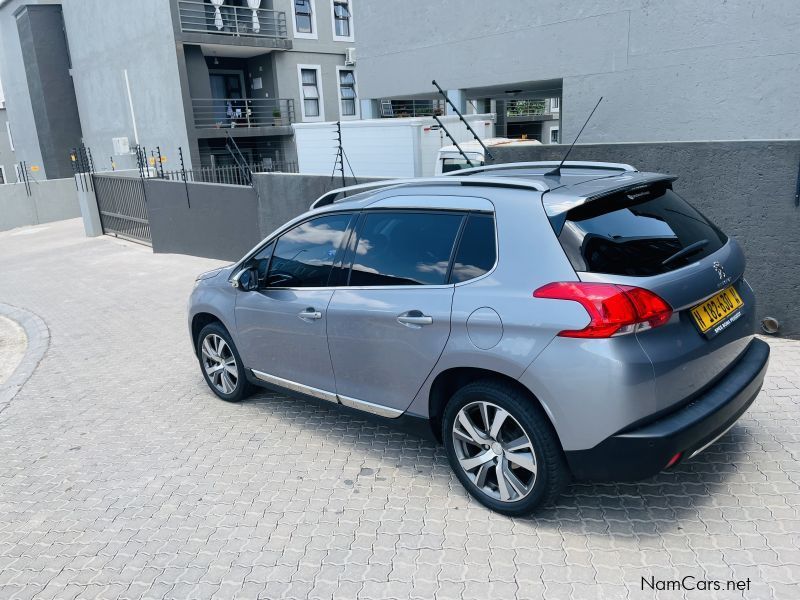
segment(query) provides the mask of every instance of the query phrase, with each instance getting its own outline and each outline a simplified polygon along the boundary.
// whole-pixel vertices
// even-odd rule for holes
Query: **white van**
[[[458,144],[473,164],[470,165],[454,144],[440,148],[437,155],[435,169],[435,174],[439,175],[457,170],[482,166],[486,163],[483,148],[477,141],[474,140]],[[513,147],[537,145],[542,145],[539,141],[533,140],[498,138],[490,138],[481,141],[490,150],[496,147]]]

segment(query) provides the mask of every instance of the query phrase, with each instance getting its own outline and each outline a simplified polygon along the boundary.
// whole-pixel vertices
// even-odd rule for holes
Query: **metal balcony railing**
[[[444,100],[404,100],[382,100],[380,103],[380,113],[382,118],[422,117],[435,115],[440,116],[445,114],[445,105]]]
[[[506,107],[507,111],[507,117],[538,116],[548,114],[546,100],[513,100],[508,102]]]
[[[294,104],[292,99],[192,99],[195,128],[245,128],[279,126],[287,126],[294,122]]]
[[[192,0],[178,0],[181,30],[185,32],[194,32],[234,36],[252,36],[266,38],[288,39],[286,16],[285,12],[258,8],[254,9],[238,6],[230,6],[224,5],[217,7],[210,3]]]

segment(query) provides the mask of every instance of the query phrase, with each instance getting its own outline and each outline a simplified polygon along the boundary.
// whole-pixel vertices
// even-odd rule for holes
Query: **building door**
[[[210,82],[212,97],[214,101],[214,112],[215,122],[233,123],[237,117],[241,118],[244,108],[244,76],[242,71],[212,71],[210,73]]]

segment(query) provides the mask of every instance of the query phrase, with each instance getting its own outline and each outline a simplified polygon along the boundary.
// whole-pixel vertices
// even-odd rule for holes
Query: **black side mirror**
[[[234,276],[231,282],[233,286],[243,291],[253,291],[258,289],[259,285],[258,273],[255,268],[245,268]]]

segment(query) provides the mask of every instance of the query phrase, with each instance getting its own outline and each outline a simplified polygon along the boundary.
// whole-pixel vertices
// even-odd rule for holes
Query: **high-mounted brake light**
[[[666,323],[672,315],[672,309],[665,301],[653,292],[638,287],[600,283],[571,282],[554,282],[542,286],[533,293],[534,297],[574,301],[580,303],[589,314],[591,322],[581,330],[562,330],[558,335],[564,337],[589,338],[605,338],[632,333],[660,326]]]

